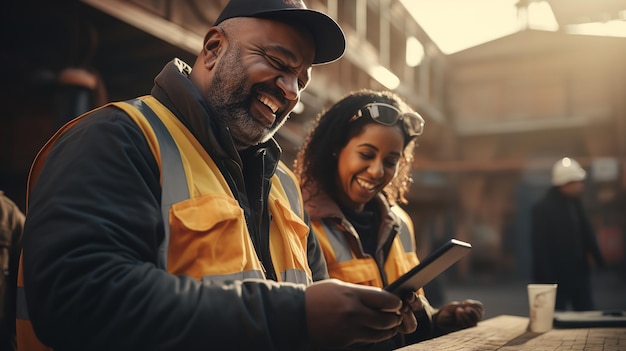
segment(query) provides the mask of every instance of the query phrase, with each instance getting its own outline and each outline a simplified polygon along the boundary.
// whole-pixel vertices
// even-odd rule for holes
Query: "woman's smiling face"
[[[338,200],[343,205],[361,211],[365,205],[391,181],[397,172],[398,164],[401,158],[404,144],[404,138],[400,125],[386,126],[374,122],[364,125],[361,133],[352,138],[340,152],[338,156],[337,179]]]

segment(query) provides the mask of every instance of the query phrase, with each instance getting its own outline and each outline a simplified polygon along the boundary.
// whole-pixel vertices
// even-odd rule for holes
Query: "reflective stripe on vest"
[[[189,194],[187,181],[180,153],[179,153],[175,142],[163,123],[155,113],[141,99],[133,99],[130,103],[142,113],[152,128],[157,138],[159,144],[161,167],[161,185],[162,189],[161,202],[161,210],[164,224],[169,223],[169,213],[170,209],[173,204],[189,198]],[[159,267],[167,269],[167,258],[168,246],[170,238],[170,229],[169,225],[164,225],[164,239],[160,245],[159,250]]]
[[[272,214],[271,227],[289,227],[297,235],[286,235],[281,231],[281,236],[277,235],[278,231],[270,230],[270,251],[275,272],[279,273],[278,281],[293,282],[308,285],[312,283],[312,274],[309,267],[307,251],[310,228],[304,221],[304,208],[301,191],[296,177],[283,162],[279,161],[276,172],[272,179],[272,186],[270,192],[269,210]],[[284,250],[289,247],[294,252],[286,255]],[[283,259],[282,265],[277,261],[275,257]],[[273,196],[272,193],[281,194],[280,197]],[[279,199],[288,199],[287,204]],[[293,242],[297,238],[300,242]]]
[[[398,216],[401,220],[400,230],[398,234],[405,252],[414,252],[416,247],[412,221],[408,214],[398,206],[392,206],[391,211]]]
[[[282,184],[290,203],[292,209],[299,217],[303,218],[304,216],[303,212],[304,212],[301,193],[299,185],[296,181],[295,177],[281,162],[277,168],[276,174],[280,180],[281,185]]]
[[[281,161],[276,169],[276,175],[272,181],[272,188],[282,188],[286,195],[292,210],[301,218],[304,218],[304,204],[302,200],[302,194],[300,190],[300,186],[297,181],[296,177],[286,165]],[[288,282],[300,282],[308,285],[312,283],[311,274],[307,276],[305,271],[298,269],[289,269],[282,271],[276,271],[280,273],[280,280]],[[275,257],[273,253],[271,257]],[[306,251],[304,253],[306,256]]]
[[[350,249],[345,236],[343,232],[334,228],[336,228],[336,224],[332,223],[332,222],[328,224],[326,220],[322,220],[319,222],[323,228],[322,232],[327,239],[332,248],[332,252],[335,260],[339,263],[353,260],[354,258],[351,250]],[[321,235],[320,231],[316,231],[316,234]]]

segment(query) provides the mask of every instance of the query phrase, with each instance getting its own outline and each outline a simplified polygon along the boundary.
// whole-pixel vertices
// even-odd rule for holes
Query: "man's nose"
[[[277,80],[277,85],[282,91],[285,97],[286,98],[291,101],[297,100],[299,98],[300,90],[298,84],[298,79],[295,75],[289,74],[284,74],[279,76]]]

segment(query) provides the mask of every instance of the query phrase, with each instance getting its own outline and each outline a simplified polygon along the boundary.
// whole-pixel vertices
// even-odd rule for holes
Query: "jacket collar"
[[[336,218],[345,220],[345,217],[341,211],[335,200],[330,197],[328,193],[318,188],[316,184],[310,184],[310,185],[302,189],[303,197],[305,203],[305,207],[312,221],[313,220],[319,220],[325,218]],[[373,199],[378,205],[380,209],[381,219],[383,223],[387,222],[392,223],[399,223],[400,221],[399,217],[391,211],[391,208],[387,200],[383,194],[379,193]]]
[[[358,238],[358,234],[354,228],[348,221],[335,201],[325,192],[317,188],[315,184],[311,184],[302,190],[305,208],[312,221],[326,219],[332,219],[339,225],[344,228],[346,233],[350,233],[352,237]],[[382,250],[383,245],[393,239],[397,233],[397,231],[401,224],[401,219],[392,211],[387,199],[380,193],[372,200],[377,203],[380,210],[381,220],[381,225],[379,230],[378,245],[377,251]]]
[[[242,161],[228,130],[212,116],[214,115],[213,108],[209,106],[195,87],[188,78],[192,68],[177,57],[167,64],[155,79],[155,85],[150,93],[171,110],[192,133],[211,156],[217,158],[223,158],[233,160],[243,168]],[[257,155],[262,149],[266,160],[263,172],[265,178],[270,178],[274,172],[278,161],[282,152],[276,141],[273,138],[266,142],[252,147],[247,151]]]

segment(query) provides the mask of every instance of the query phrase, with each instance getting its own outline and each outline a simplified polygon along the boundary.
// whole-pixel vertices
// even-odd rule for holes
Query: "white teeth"
[[[357,183],[362,187],[368,190],[373,190],[376,188],[377,184],[368,182],[361,179],[356,179]]]
[[[261,102],[269,108],[270,108],[273,113],[276,113],[278,110],[278,106],[271,101],[268,97],[264,96],[260,96],[259,99],[260,103]]]

